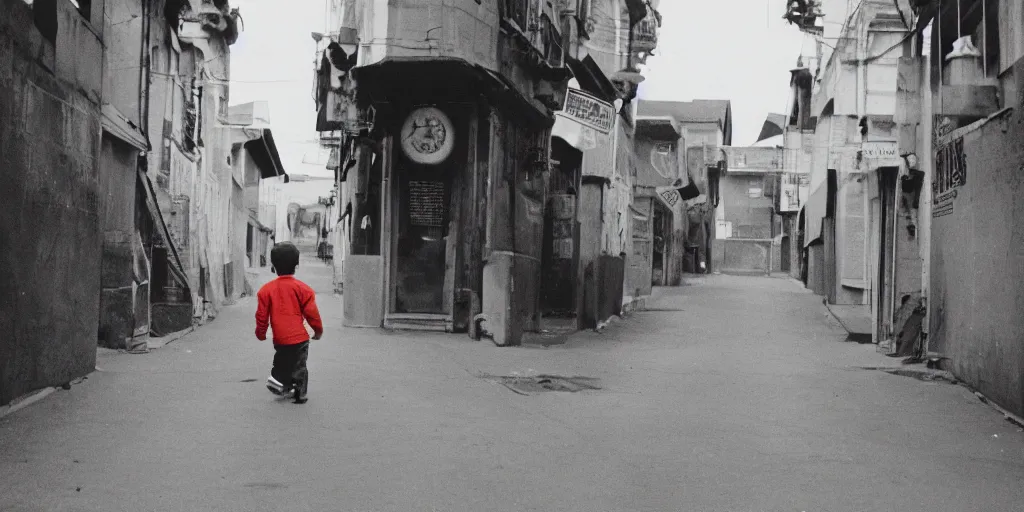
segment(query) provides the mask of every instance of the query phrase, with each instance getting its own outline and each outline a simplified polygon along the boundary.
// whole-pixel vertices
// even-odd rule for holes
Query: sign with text
[[[861,148],[861,156],[863,161],[868,162],[873,166],[899,166],[901,162],[900,156],[896,142],[864,142]]]
[[[579,90],[570,88],[567,93],[565,103],[562,114],[571,119],[585,126],[604,134],[610,133],[614,125],[615,113],[613,105],[587,93]]]
[[[964,141],[961,136],[936,149],[935,158],[935,174],[932,185],[933,200],[932,213],[933,217],[941,217],[953,213],[959,188],[967,184],[967,175],[966,156],[964,152]]]

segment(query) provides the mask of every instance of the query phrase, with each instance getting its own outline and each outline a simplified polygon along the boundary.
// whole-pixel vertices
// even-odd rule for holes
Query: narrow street
[[[848,343],[817,297],[785,279],[713,276],[687,287],[662,290],[650,311],[636,314],[599,333],[578,333],[567,345],[503,349],[457,336],[341,329],[339,297],[319,295],[328,333],[312,348],[310,401],[303,406],[276,399],[263,388],[273,347],[252,338],[253,299],[247,297],[202,329],[145,356],[103,351],[96,371],[85,381],[0,420],[0,511],[283,510],[407,511],[556,510],[562,511],[777,510],[813,511],[1016,510],[1024,497],[1024,433],[961,386],[919,380],[861,368],[900,364],[874,352],[874,346]],[[518,394],[484,376],[520,373],[591,377],[601,390]]]

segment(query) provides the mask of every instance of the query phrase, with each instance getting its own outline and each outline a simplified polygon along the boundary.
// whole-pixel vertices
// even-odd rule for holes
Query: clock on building
[[[412,111],[406,120],[401,131],[401,146],[403,151],[409,159],[416,163],[428,165],[435,165],[444,162],[452,153],[455,143],[454,127],[449,117],[440,109],[433,107],[423,107]]]

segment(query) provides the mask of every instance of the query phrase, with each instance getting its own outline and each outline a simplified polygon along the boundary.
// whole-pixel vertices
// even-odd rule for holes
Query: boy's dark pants
[[[286,390],[290,389],[293,383],[298,388],[300,397],[305,398],[308,387],[308,373],[307,364],[309,345],[309,340],[301,343],[292,345],[274,345],[275,353],[271,375],[282,384]]]

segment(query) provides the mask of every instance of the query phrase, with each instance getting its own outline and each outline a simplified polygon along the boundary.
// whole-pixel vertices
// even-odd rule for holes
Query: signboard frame
[[[615,121],[615,109],[613,105],[593,95],[579,89],[569,88],[566,95],[561,114],[578,123],[606,135],[612,131]],[[589,112],[585,111],[589,108]]]

